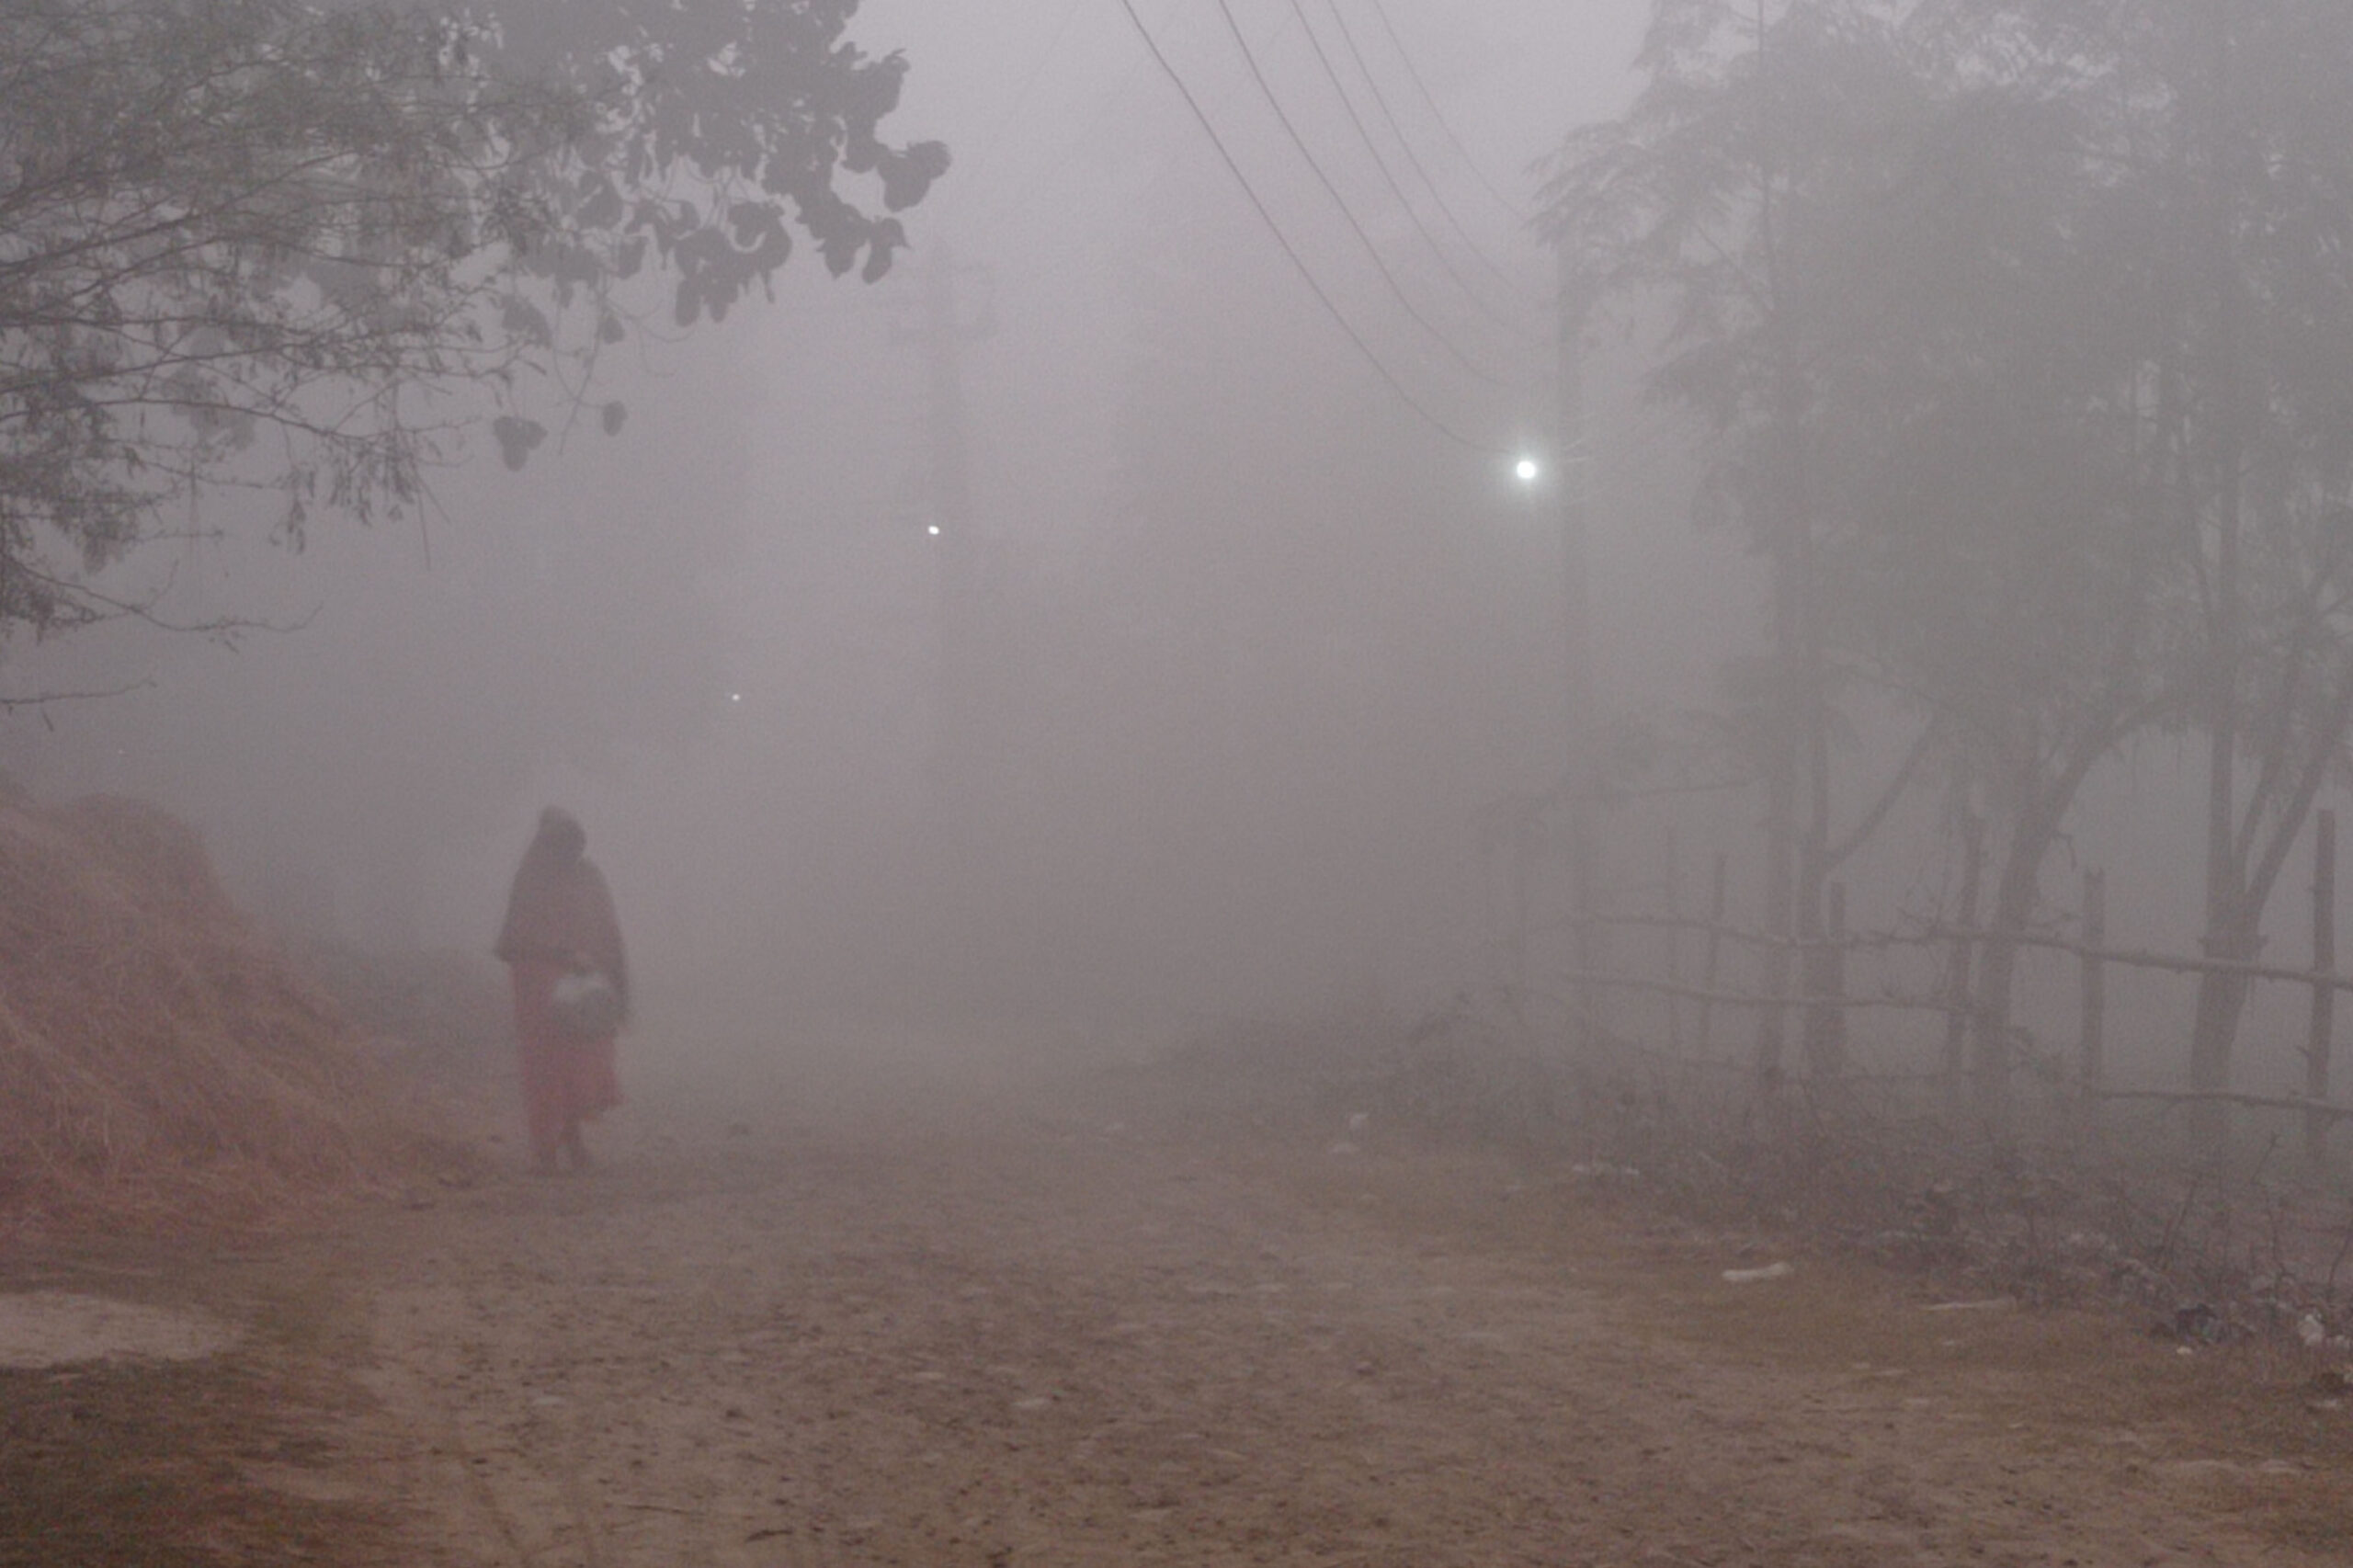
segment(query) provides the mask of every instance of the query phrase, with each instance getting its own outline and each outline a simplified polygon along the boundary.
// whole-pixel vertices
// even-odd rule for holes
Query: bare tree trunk
[[[2243,437],[2237,332],[2239,288],[2233,236],[2233,202],[2226,176],[2225,113],[2231,99],[2232,40],[2229,6],[2210,0],[2208,26],[2212,56],[2209,79],[2207,195],[2211,202],[2202,261],[2213,314],[2210,368],[2217,413],[2213,451],[2216,550],[2209,615],[2204,722],[2209,744],[2203,949],[2209,959],[2252,961],[2260,911],[2248,907],[2245,858],[2239,847],[2235,784],[2240,737],[2239,690],[2242,657]],[[2190,1049],[2189,1081],[2194,1093],[2227,1088],[2237,1027],[2247,992],[2244,977],[2209,973],[2200,977]],[[2228,1138],[2228,1109],[2221,1101],[2193,1102],[2189,1120],[2193,1143],[2204,1155],[2220,1154]]]
[[[1807,791],[1806,823],[1800,852],[1795,925],[1809,946],[1803,950],[1807,995],[1832,999],[1806,1009],[1804,1048],[1809,1079],[1818,1080],[1843,1073],[1845,1010],[1835,1004],[1843,957],[1824,942],[1836,925],[1831,873],[1831,758],[1826,640],[1813,536],[1802,514],[1795,539],[1801,633],[1795,703],[1804,746]],[[1804,505],[1803,467],[1791,479]]]
[[[1809,989],[1814,983],[1812,956],[1822,937],[1824,888],[1828,875],[1828,699],[1821,624],[1813,590],[1814,550],[1805,490],[1803,454],[1793,391],[1787,392],[1772,495],[1776,515],[1773,567],[1775,683],[1767,738],[1768,852],[1768,992],[1777,998],[1791,995],[1792,956],[1807,953],[1804,974]],[[1786,1018],[1781,1006],[1768,1006],[1760,1025],[1759,1077],[1769,1085],[1784,1072]],[[1820,1050],[1809,1028],[1805,1048],[1810,1057]],[[1802,778],[1808,789],[1802,822],[1799,791]]]
[[[2250,908],[2245,885],[2245,865],[2238,846],[2236,792],[2238,723],[2239,542],[2235,443],[2225,441],[2227,460],[2218,508],[2218,539],[2214,607],[2210,632],[2207,713],[2209,760],[2202,950],[2209,959],[2252,962],[2259,946],[2259,911]],[[2221,1091],[2228,1088],[2236,1033],[2247,990],[2244,976],[2209,972],[2200,977],[2189,1056],[2189,1086],[2193,1092]],[[2219,1155],[2228,1140],[2228,1108],[2218,1100],[2193,1102],[2188,1115],[2192,1142],[2203,1156]]]
[[[1796,905],[1798,737],[1792,722],[1797,611],[1796,596],[1788,581],[1787,543],[1777,552],[1776,642],[1780,669],[1767,724],[1765,841],[1766,859],[1762,992],[1770,999],[1760,1009],[1756,1068],[1758,1081],[1769,1088],[1781,1081],[1786,1037],[1785,1009],[1779,999],[1791,994],[1792,919]]]
[[[1824,915],[1820,940],[1807,950],[1808,995],[1816,999],[1807,1011],[1806,1063],[1809,1081],[1818,1086],[1833,1085],[1843,1079],[1847,1070],[1847,1014],[1844,1006],[1845,973],[1846,903],[1844,883],[1831,881],[1824,886]]]
[[[1957,1112],[1962,1101],[1970,1017],[1968,1007],[1973,993],[1972,983],[1975,947],[1974,938],[1965,936],[1954,938],[1947,994],[1950,1010],[1947,1013],[1943,1061],[1943,1075],[1949,1108]],[[1985,820],[1972,812],[1965,815],[1962,824],[1963,868],[1959,922],[1964,932],[1975,929],[1979,918],[1984,853]]]
[[[2236,801],[2239,731],[2240,517],[2236,442],[2224,439],[2223,472],[2218,503],[2218,538],[2213,610],[2210,636],[2206,722],[2209,757],[2202,951],[2211,960],[2253,962],[2259,950],[2260,903],[2249,898]],[[2200,978],[2189,1055],[2189,1088],[2194,1092],[2222,1091],[2229,1087],[2236,1033],[2248,990],[2245,976],[2208,972]],[[2202,1156],[2219,1155],[2228,1141],[2229,1111],[2223,1102],[2194,1101],[2188,1113],[2192,1142]]]
[[[1711,858],[1710,923],[1703,948],[1701,980],[1702,995],[1699,1004],[1696,1051],[1701,1061],[1711,1058],[1713,1015],[1713,997],[1717,984],[1722,930],[1727,915],[1729,855],[1719,849]]]
[[[2103,871],[2087,868],[2083,874],[2082,941],[2088,950],[2081,959],[2078,1061],[2077,1133],[2087,1142],[2097,1139],[2101,1096],[2105,1085],[2105,1039],[2106,989],[2103,961],[2097,955],[2107,940],[2105,879]]]
[[[1679,846],[1674,824],[1670,822],[1664,830],[1662,848],[1664,893],[1669,922],[1663,929],[1664,967],[1666,983],[1671,987],[1665,998],[1667,1043],[1670,1054],[1679,1056],[1684,1046],[1679,991],[1681,987],[1681,873]]]
[[[2054,835],[2052,802],[2046,798],[2014,824],[2012,840],[2006,847],[1977,976],[1977,994],[1972,1019],[1975,1053],[1975,1100],[1978,1115],[1990,1138],[2006,1140],[2012,1126],[2010,1083],[2013,1066],[2012,999],[2019,946],[2015,938],[2027,930],[2038,897],[2040,867]]]
[[[2250,986],[2245,974],[2210,972],[2201,974],[2197,990],[2189,1067],[2189,1089],[2195,1093],[2220,1093],[2230,1088],[2235,1038]],[[2253,962],[2259,956],[2260,941],[2255,920],[2234,913],[2223,917],[2218,929],[2211,924],[2200,945],[2205,957],[2224,961]],[[2220,1157],[2228,1144],[2229,1123],[2228,1106],[2219,1100],[2199,1100],[2189,1106],[2188,1122],[2193,1146],[2202,1158]]]
[[[1994,930],[1984,943],[1977,975],[1978,992],[1971,1020],[1974,1050],[1974,1104],[1981,1124],[1996,1142],[2006,1137],[2009,1130],[2010,1017],[2011,996],[2018,947],[2003,933],[2006,929],[1997,915]]]
[[[2317,813],[2313,892],[2313,960],[2315,974],[2326,977],[2336,969],[2336,816],[2332,810]],[[2312,992],[2306,1048],[2306,1096],[2313,1101],[2325,1101],[2329,1089],[2333,1047],[2335,988],[2317,983]],[[2316,1112],[2306,1115],[2303,1131],[2303,1151],[2308,1166],[2316,1172],[2324,1167],[2328,1119]]]
[[[1766,324],[1774,375],[1769,429],[1765,438],[1762,529],[1772,567],[1774,679],[1765,725],[1763,770],[1766,783],[1765,992],[1771,999],[1760,1011],[1756,1074],[1760,1086],[1777,1087],[1783,1074],[1786,1018],[1780,999],[1790,994],[1799,833],[1797,791],[1801,741],[1798,719],[1805,684],[1797,665],[1805,628],[1805,608],[1801,594],[1801,551],[1806,519],[1794,485],[1802,392],[1779,308],[1783,296],[1777,200],[1779,138],[1769,114],[1761,108],[1753,138],[1758,176],[1758,237],[1765,263]],[[1768,29],[1765,0],[1755,0],[1755,66],[1761,78],[1777,63],[1768,52]]]

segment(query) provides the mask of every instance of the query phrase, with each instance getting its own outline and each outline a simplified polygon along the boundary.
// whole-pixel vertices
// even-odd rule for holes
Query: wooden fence
[[[2302,968],[2109,947],[2103,872],[2084,870],[2074,937],[2046,929],[1998,930],[1979,926],[1974,853],[1970,853],[1957,923],[1913,923],[1894,931],[1849,932],[1844,885],[1827,883],[1822,936],[1778,937],[1732,922],[1726,913],[1730,858],[1719,851],[1711,858],[1705,914],[1683,913],[1679,875],[1670,835],[1663,912],[1600,915],[1565,924],[1651,934],[1661,939],[1655,976],[1608,966],[1560,975],[1575,1015],[1598,1018],[1602,999],[1614,992],[1664,998],[1670,1040],[1680,1050],[1684,1006],[1693,1009],[1698,1063],[1712,1064],[1711,1047],[1723,1010],[1794,1013],[1805,1023],[1808,1072],[1815,1077],[1845,1074],[1847,1018],[1856,1010],[1876,1008],[1943,1015],[1946,1027],[1939,1078],[1957,1095],[1969,1072],[1968,1043],[1984,1024],[1971,983],[1984,950],[1995,944],[2072,955],[2078,967],[2077,1034],[2070,1090],[2087,1131],[2105,1101],[2143,1100],[2178,1105],[2211,1104],[2301,1113],[2306,1159],[2319,1165],[2333,1126],[2353,1119],[2353,1107],[2330,1100],[2336,995],[2353,989],[2353,976],[2337,972],[2335,937],[2336,833],[2334,812],[2318,812],[2313,871],[2312,962]],[[2308,994],[2302,1095],[2264,1095],[2225,1090],[2119,1088],[2108,1083],[2107,1018],[2109,971],[2119,968],[2200,976],[2223,975],[2300,987]],[[1924,994],[1854,994],[1847,983],[1847,955],[1901,949],[1941,953],[1942,983]],[[1795,994],[1769,994],[1725,982],[1723,960],[1727,944],[1756,953],[1782,948],[1800,954],[1801,990]],[[1699,944],[1697,977],[1686,978],[1687,947],[1694,937]]]

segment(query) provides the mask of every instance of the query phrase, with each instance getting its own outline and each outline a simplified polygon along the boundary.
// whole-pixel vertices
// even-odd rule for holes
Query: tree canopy
[[[595,390],[596,356],[631,330],[614,291],[642,273],[667,277],[679,324],[716,318],[789,260],[797,227],[834,273],[880,278],[906,237],[893,213],[919,200],[949,163],[943,145],[885,143],[879,126],[897,105],[905,60],[868,57],[844,39],[857,0],[641,5],[626,0],[530,0],[423,9],[308,5],[297,0],[0,0],[0,631],[49,634],[141,608],[101,590],[98,574],[160,532],[200,490],[234,485],[269,492],[292,541],[322,507],[364,518],[413,506],[447,435],[488,412],[505,459],[518,466],[545,436],[532,400],[583,404]]]
[[[1648,84],[1626,116],[1570,138],[1547,187],[1548,227],[1598,297],[1615,292],[1664,317],[1652,391],[1699,414],[1711,432],[1711,484],[1750,530],[1772,574],[1771,678],[1759,686],[1775,930],[1815,935],[1827,870],[1878,817],[1835,833],[1834,710],[1868,685],[1921,727],[1922,744],[1891,788],[1942,771],[1959,815],[1983,815],[2001,858],[1992,928],[2020,931],[2036,914],[2036,878],[2090,768],[2142,728],[2199,731],[2210,751],[2205,915],[2208,951],[2245,960],[2288,850],[2353,733],[2353,583],[2343,542],[2353,470],[2344,369],[2353,333],[2352,11],[2320,0],[2137,0],[2091,10],[2062,0],[1657,0],[1641,62]],[[2197,1028],[2197,1087],[2222,1086],[2244,983],[2206,977]],[[2007,1048],[2007,954],[1994,942],[1975,1001],[1990,1109]]]

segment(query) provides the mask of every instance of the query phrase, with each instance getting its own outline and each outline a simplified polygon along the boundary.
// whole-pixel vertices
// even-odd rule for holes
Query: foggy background
[[[833,281],[806,254],[721,326],[634,337],[612,386],[631,415],[616,437],[584,421],[510,473],[488,441],[438,477],[429,517],[369,529],[329,522],[296,554],[217,496],[170,568],[169,613],[275,621],[231,647],[124,624],[7,653],[11,691],[136,687],[118,697],[0,715],[0,768],[45,796],[107,790],[152,798],[196,823],[242,901],[284,930],[388,949],[486,948],[538,807],[571,805],[614,885],[643,997],[634,1052],[680,1056],[832,1014],[950,1016],[1058,1030],[1081,1042],[1180,1033],[1233,1017],[1418,1011],[1506,978],[1510,877],[1483,827],[1497,802],[1552,790],[1564,768],[1563,606],[1555,508],[1409,409],[1323,311],[1113,0],[867,0],[851,37],[913,62],[892,136],[947,140],[956,166],[907,222],[914,243],[881,286]],[[1531,208],[1534,162],[1627,100],[1643,5],[1387,1],[1391,17],[1469,155],[1454,149],[1377,30],[1369,57],[1418,154],[1495,272],[1441,226],[1463,290],[1406,232],[1284,5],[1235,6],[1283,99],[1427,309],[1496,381],[1453,363],[1398,306],[1264,104],[1213,7],[1138,0],[1143,17],[1323,285],[1419,401],[1487,442],[1545,441],[1553,415],[1550,257],[1480,176]],[[1588,384],[1595,631],[1608,710],[1667,717],[1716,703],[1720,666],[1757,641],[1763,584],[1736,531],[1699,525],[1676,419],[1635,393],[1632,348],[1602,343]],[[2112,943],[2188,949],[2197,926],[2198,767],[2153,742],[2102,771],[2075,819],[2074,859],[2108,869]],[[1733,918],[1753,924],[1754,794],[1675,800],[1674,864],[1693,908],[1713,849],[1733,852]],[[1847,878],[1863,923],[1934,902],[1935,820],[1908,807]],[[2119,1070],[2174,1071],[2189,982],[2111,980]],[[1609,819],[1605,881],[1620,908],[1650,907],[1667,874],[1666,803],[1633,803]],[[2297,1029],[2277,988],[2257,991],[2245,1033],[2246,1081],[2268,1081]],[[2070,1004],[2073,968],[2030,956],[2020,994],[2026,1020]],[[2304,902],[2294,872],[2269,923],[2274,954],[2302,955]],[[2052,865],[2047,896],[2072,899],[2072,868]],[[1749,1025],[1719,1020],[1719,1050],[1745,1044]]]

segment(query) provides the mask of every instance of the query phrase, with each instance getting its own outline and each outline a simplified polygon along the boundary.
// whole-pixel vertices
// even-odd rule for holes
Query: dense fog
[[[868,0],[850,28],[859,47],[912,62],[892,136],[944,139],[955,166],[904,218],[912,242],[885,280],[832,279],[808,253],[720,323],[672,328],[658,284],[636,301],[647,323],[598,372],[628,418],[609,436],[589,409],[511,472],[486,434],[452,451],[426,508],[365,528],[323,516],[295,551],[235,493],[200,496],[187,531],[119,569],[172,620],[261,623],[223,642],[126,623],[6,647],[8,692],[116,691],[0,716],[0,767],[38,793],[131,792],[188,816],[245,903],[288,933],[383,949],[488,948],[507,880],[542,803],[571,806],[614,886],[642,983],[642,1051],[674,1058],[850,1015],[981,1019],[1109,1051],[1249,1017],[1404,1017],[1516,983],[1515,932],[1532,928],[1529,984],[1569,962],[1561,846],[1513,839],[1510,804],[1555,790],[1569,756],[1560,458],[1574,457],[1588,500],[1590,637],[1603,711],[1643,720],[1659,747],[1701,731],[1768,625],[1767,571],[1703,489],[1697,423],[1642,385],[1655,322],[1639,306],[1583,341],[1583,449],[1561,450],[1553,261],[1533,224],[1541,160],[1632,101],[1645,5],[1388,2],[1399,36],[1448,119],[1436,121],[1361,6],[1373,69],[1446,204],[1408,221],[1321,77],[1303,9],[1235,5],[1276,89],[1438,334],[1410,319],[1262,99],[1212,7],[1138,6],[1255,188],[1381,369],[1336,324],[1117,6]],[[2199,932],[2203,756],[2179,733],[2142,735],[2097,767],[2045,872],[2046,913],[2071,911],[2082,866],[2107,870],[2112,943],[2188,949]],[[1758,919],[1757,794],[1662,763],[1602,831],[1602,900],[1613,909],[1701,908],[1712,854],[1731,856],[1731,919]],[[1927,790],[1903,801],[1843,875],[1859,928],[1938,908],[1951,875],[1946,806]],[[1838,812],[1860,812],[1912,742],[1898,697],[1864,691],[1844,707]],[[2118,1071],[2178,1073],[2189,982],[2119,983]],[[2073,968],[2035,954],[2021,968],[2020,1017],[2064,1034]],[[2261,994],[2245,1032],[2255,1077],[2284,1074],[2297,999]],[[2302,961],[2306,903],[2292,870],[2264,926],[2279,962]],[[1940,1027],[1871,1015],[1856,1039],[1927,1045]],[[1621,1025],[1657,1035],[1668,1019],[1656,999],[1620,1003]],[[1860,983],[1925,989],[1935,971],[1897,966]],[[1719,1019],[1716,1051],[1741,1049],[1752,1024]],[[1545,464],[1533,485],[1510,472],[1523,449]]]

